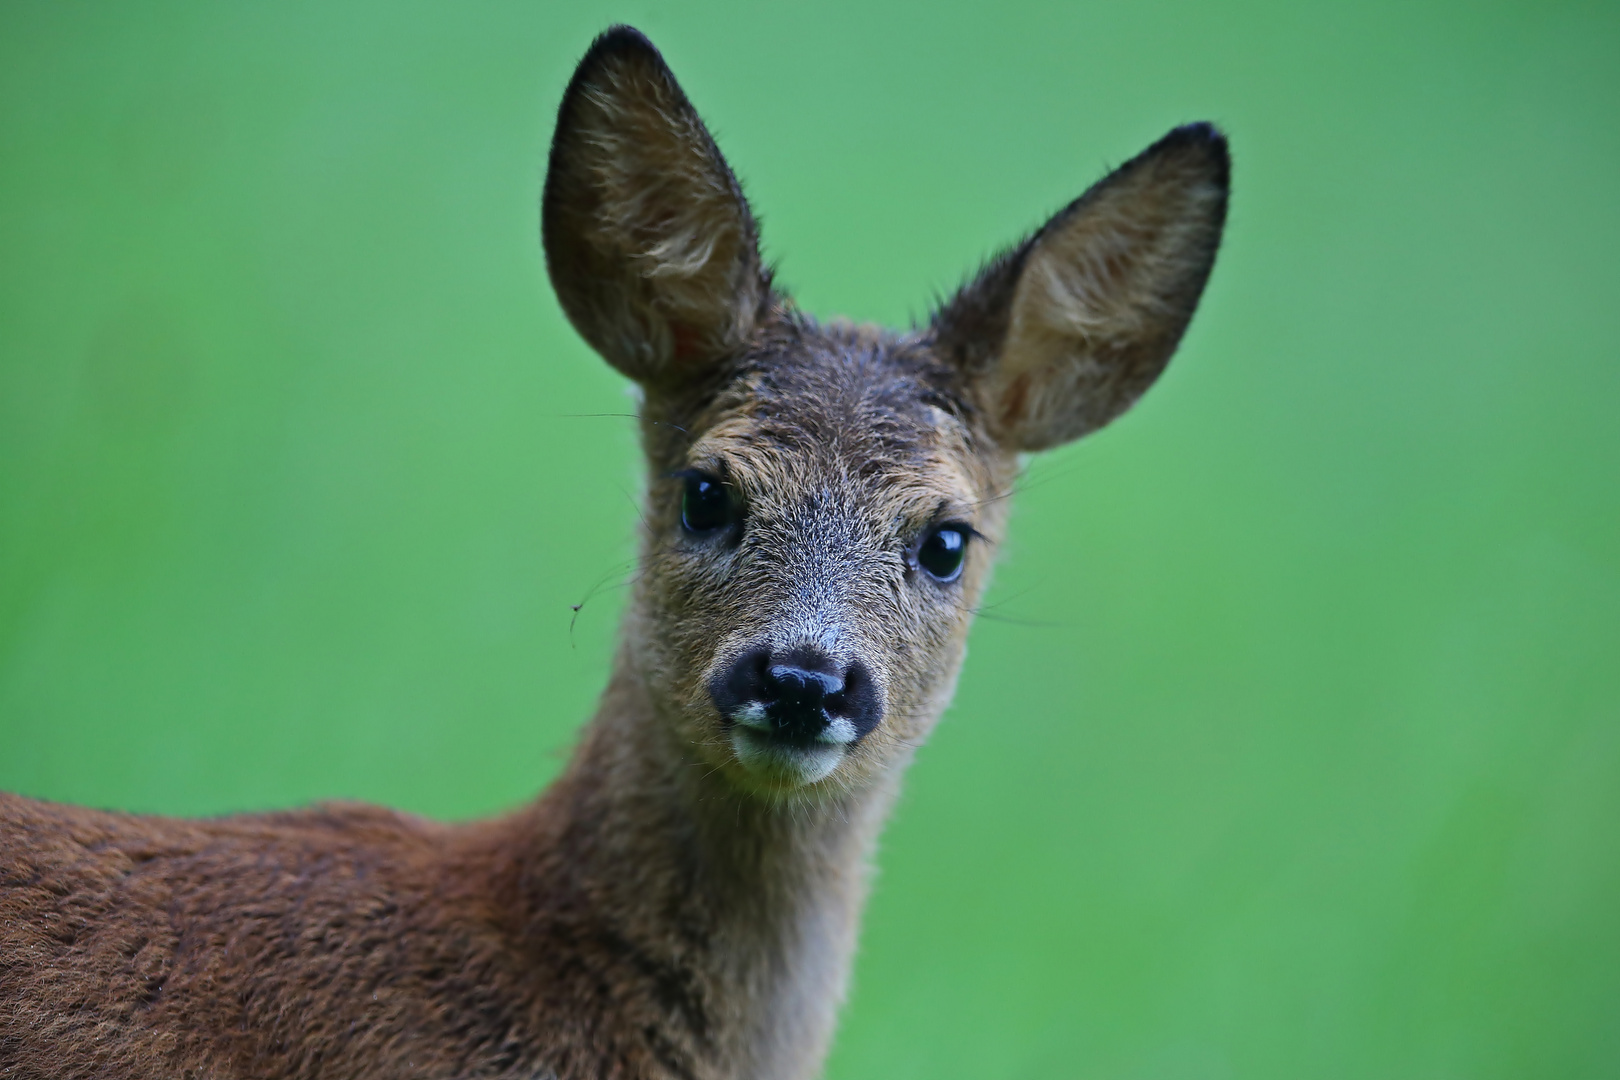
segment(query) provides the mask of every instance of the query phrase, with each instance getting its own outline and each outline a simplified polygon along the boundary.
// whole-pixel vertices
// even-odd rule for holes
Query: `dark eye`
[[[723,484],[716,478],[707,474],[692,472],[684,475],[685,484],[681,512],[682,525],[689,531],[695,533],[705,533],[729,525],[733,519],[731,500]]]
[[[932,576],[942,582],[952,581],[961,573],[967,543],[968,531],[960,526],[940,525],[931,530],[924,538],[919,546],[916,556],[916,563]]]

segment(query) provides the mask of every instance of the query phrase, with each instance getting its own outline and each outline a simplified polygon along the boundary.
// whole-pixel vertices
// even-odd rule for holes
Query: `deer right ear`
[[[769,281],[759,256],[756,225],[736,180],[708,132],[655,47],[635,29],[617,25],[598,37],[578,66],[560,106],[542,202],[542,231],[548,271],[563,309],[584,339],[622,373],[649,387],[670,386],[695,377],[740,348],[770,301]]]
[[[994,437],[1009,449],[1028,451],[1048,448],[1098,429],[1127,409],[1163,371],[1191,318],[1211,270],[1223,230],[1229,186],[1229,160],[1225,139],[1208,123],[1180,127],[1091,188],[1026,241],[992,262],[936,314],[932,329],[937,348],[960,370]]]

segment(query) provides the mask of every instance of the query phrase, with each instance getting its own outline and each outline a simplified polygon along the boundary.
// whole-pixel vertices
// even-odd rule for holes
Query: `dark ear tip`
[[[614,24],[595,38],[582,61],[582,65],[591,60],[626,54],[658,55],[658,51],[651,41],[639,30],[626,24]]]
[[[565,94],[565,102],[583,84],[592,80],[606,65],[624,61],[649,63],[653,68],[667,71],[667,66],[658,50],[648,38],[638,30],[626,24],[615,24],[596,37],[579,62]]]
[[[1180,125],[1167,134],[1163,142],[1175,141],[1191,144],[1205,144],[1224,147],[1227,141],[1225,136],[1214,123],[1207,121],[1198,121]]]
[[[1212,168],[1217,183],[1224,188],[1229,186],[1230,174],[1230,153],[1227,138],[1214,123],[1199,121],[1178,126],[1165,135],[1144,153],[1143,157],[1157,156],[1165,153],[1201,156]]]
[[[600,84],[607,70],[639,69],[642,73],[667,84],[679,95],[679,87],[658,50],[647,37],[635,28],[625,24],[615,24],[596,37],[575,68],[558,107],[558,122],[553,137],[553,163],[570,118],[578,107],[578,101],[587,87]]]

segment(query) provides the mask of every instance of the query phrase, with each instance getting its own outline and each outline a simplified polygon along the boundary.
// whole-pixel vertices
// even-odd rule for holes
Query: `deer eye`
[[[684,489],[681,511],[682,524],[687,531],[694,533],[707,533],[731,524],[733,520],[732,503],[724,485],[716,478],[708,474],[694,471],[684,474]]]
[[[959,525],[943,524],[933,528],[924,537],[916,553],[917,564],[934,578],[942,582],[951,582],[961,573],[969,531]]]

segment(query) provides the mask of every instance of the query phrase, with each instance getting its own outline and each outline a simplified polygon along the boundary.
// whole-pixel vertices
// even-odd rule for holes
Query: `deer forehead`
[[[775,356],[744,370],[715,402],[686,453],[684,465],[722,474],[748,505],[751,514],[790,519],[814,508],[818,513],[866,519],[878,526],[908,529],[948,516],[971,519],[990,482],[989,462],[983,460],[960,407],[911,356],[896,356],[886,348],[802,349],[789,356]]]

